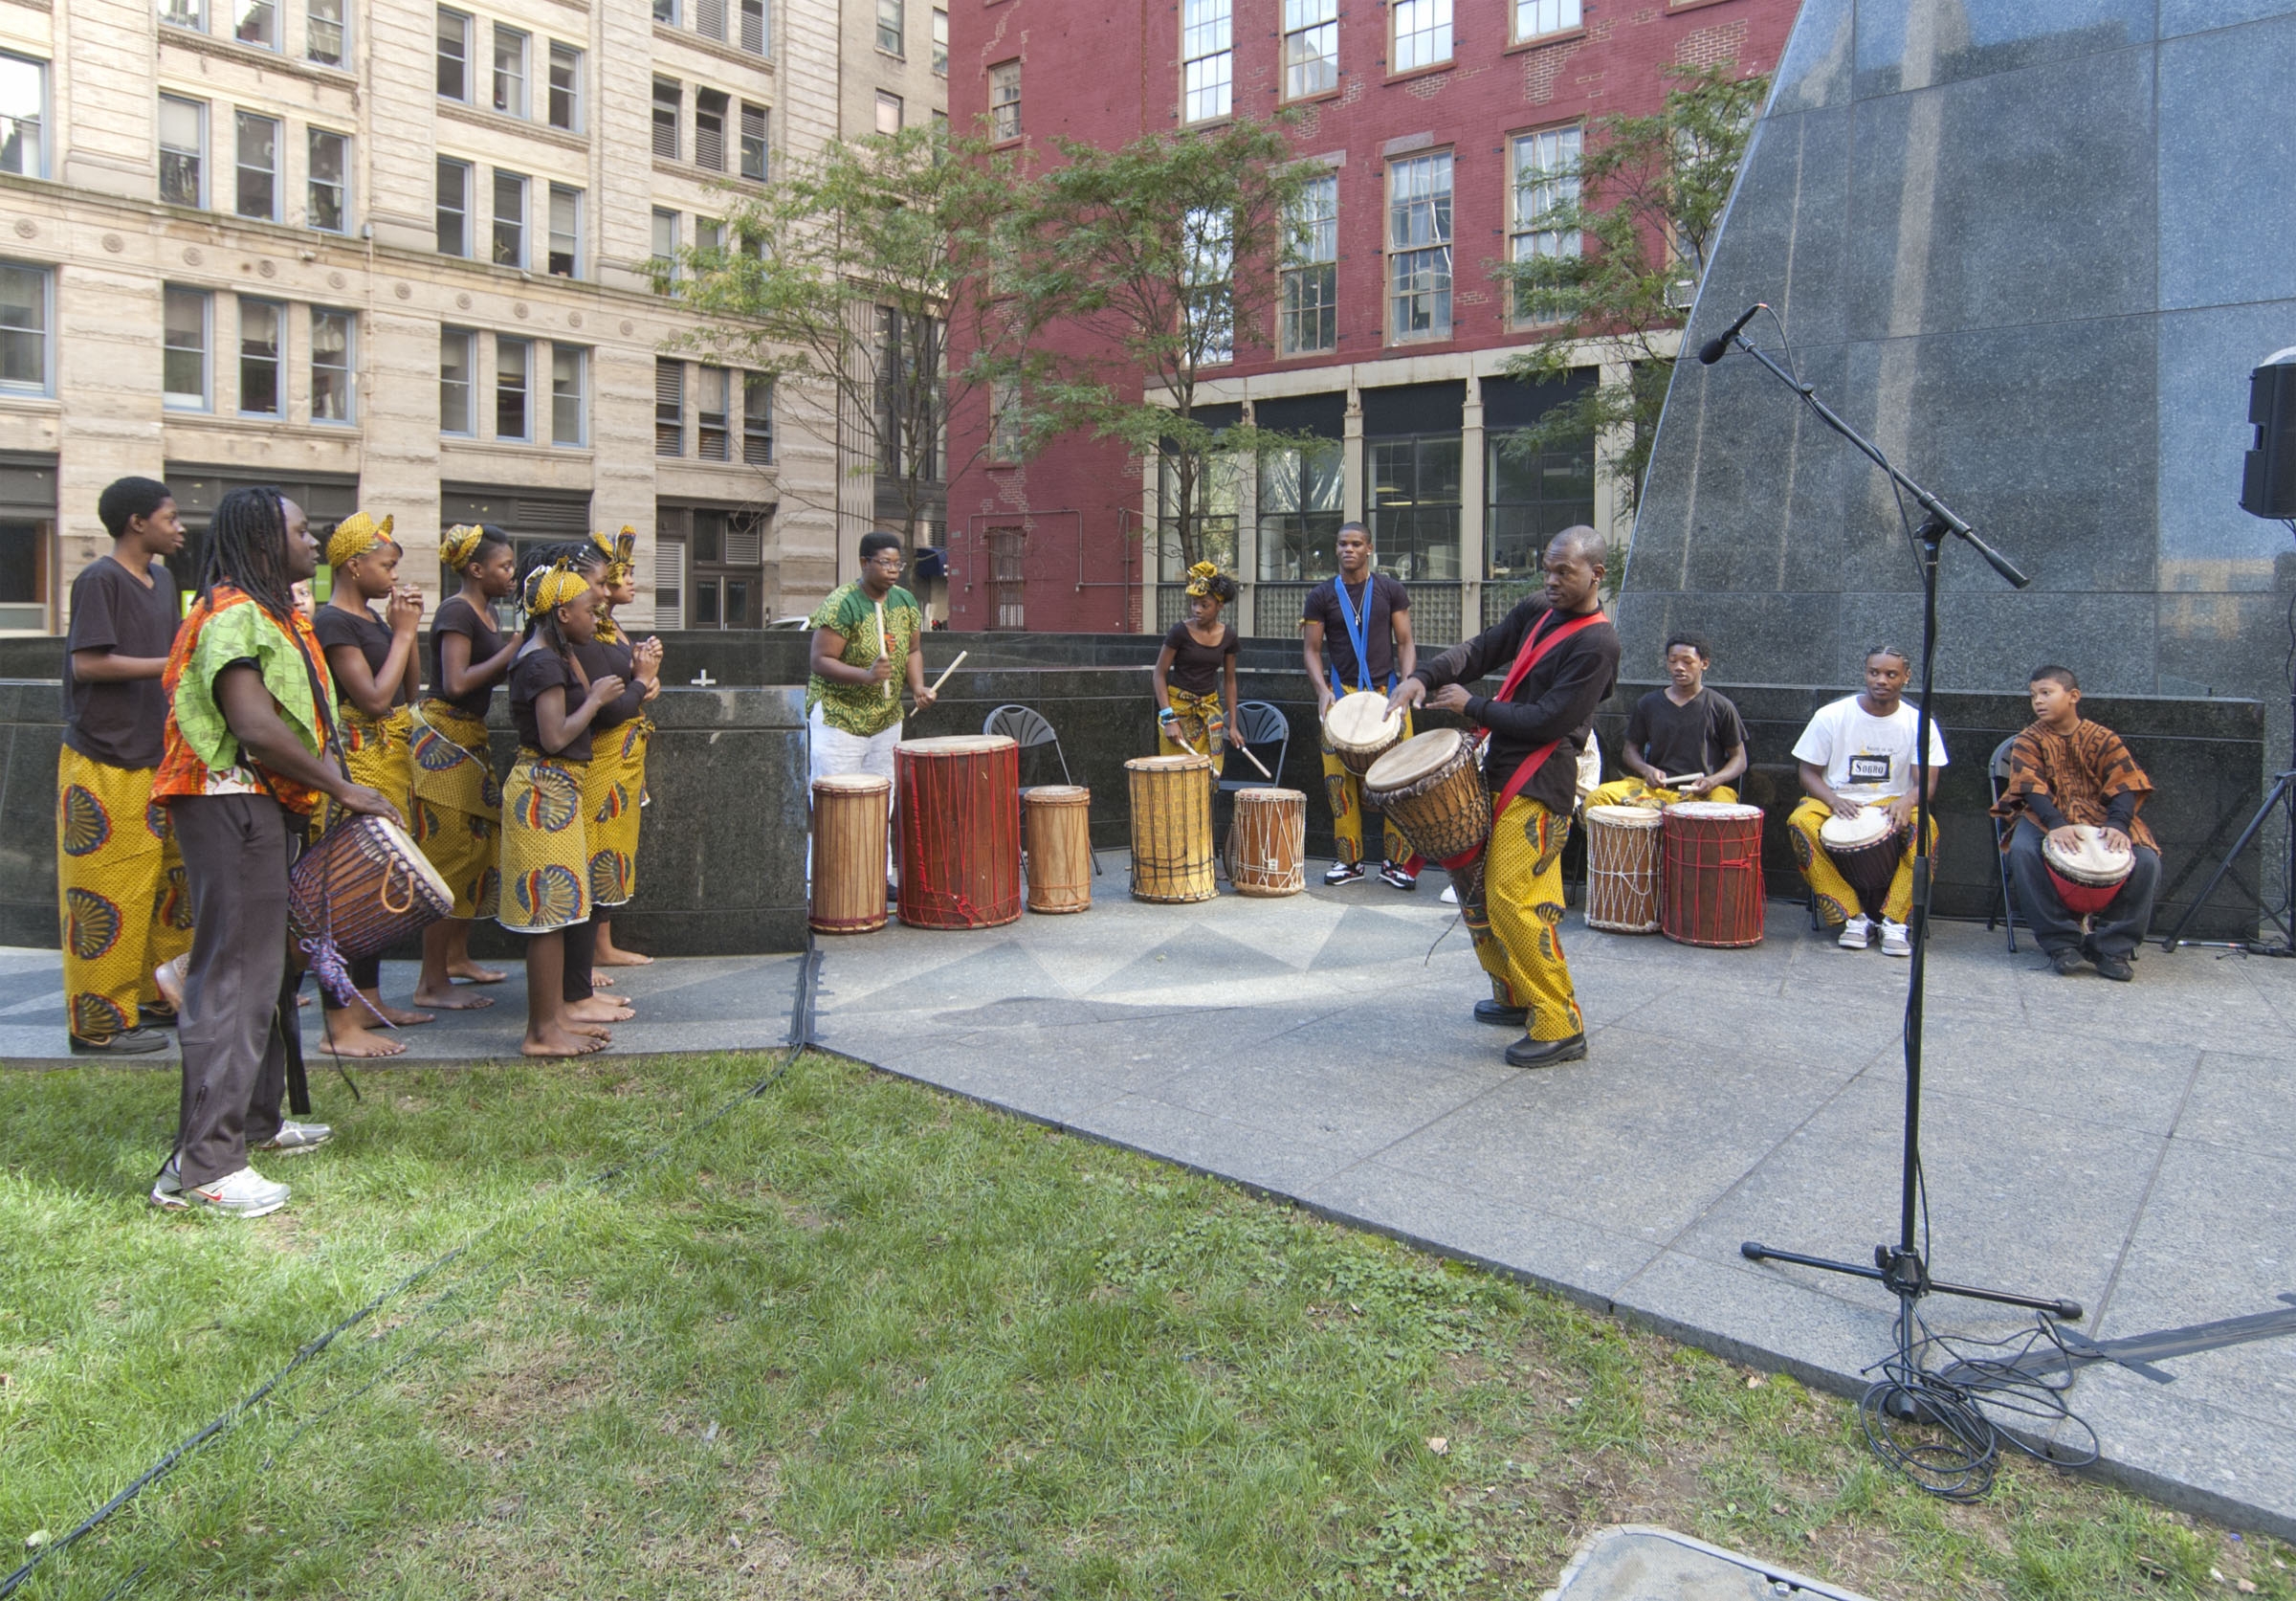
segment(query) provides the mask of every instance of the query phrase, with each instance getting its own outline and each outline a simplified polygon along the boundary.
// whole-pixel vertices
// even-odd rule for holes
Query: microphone
[[[1757,302],[1743,313],[1724,331],[1702,345],[1698,353],[1698,360],[1702,365],[1711,366],[1719,361],[1726,352],[1731,343],[1757,313],[1767,308],[1763,302]]]

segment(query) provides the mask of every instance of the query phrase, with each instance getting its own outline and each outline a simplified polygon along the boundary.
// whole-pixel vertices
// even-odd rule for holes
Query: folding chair
[[[2008,951],[2016,954],[2018,947],[2015,931],[2016,905],[2007,855],[2002,848],[2005,842],[2004,825],[1998,815],[1991,819],[1995,839],[1995,855],[2000,893],[1998,913],[1989,913],[1987,927],[1990,932],[1998,919],[2006,927]],[[2005,781],[2009,776],[2009,756],[2018,736],[2013,735],[1999,744],[1993,752],[1988,770],[1989,789],[1992,804],[1998,807]]]
[[[1010,737],[1018,743],[1024,755],[1029,749],[1049,745],[1060,767],[1063,785],[1073,785],[1056,732],[1041,714],[1016,703],[1007,703],[993,709],[983,721],[982,734]],[[1092,857],[1095,876],[1102,871],[1095,852]]]
[[[1265,764],[1272,777],[1264,777],[1241,753],[1231,749],[1224,753],[1223,773],[1217,788],[1225,793],[1250,788],[1279,788],[1290,738],[1289,719],[1273,704],[1260,700],[1245,700],[1239,703],[1229,727],[1230,745],[1240,742]],[[1276,749],[1273,760],[1269,760],[1262,747],[1272,744]],[[1231,777],[1226,774],[1240,770],[1248,776]]]

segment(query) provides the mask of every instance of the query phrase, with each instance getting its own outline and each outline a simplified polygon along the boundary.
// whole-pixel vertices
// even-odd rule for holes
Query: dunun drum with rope
[[[1050,785],[1032,788],[1023,792],[1027,910],[1035,913],[1059,915],[1090,909],[1093,865],[1089,825],[1090,789],[1079,786]]]
[[[1587,832],[1587,883],[1585,919],[1588,928],[1625,934],[1648,934],[1662,927],[1659,882],[1663,819],[1659,811],[1648,807],[1591,806],[1584,811]]]
[[[1302,791],[1256,787],[1236,791],[1234,812],[1226,840],[1225,860],[1228,877],[1240,895],[1258,898],[1275,898],[1300,894],[1306,885],[1304,862],[1306,797]]]
[[[887,925],[885,873],[893,782],[880,774],[853,773],[819,777],[812,785],[813,825],[812,878],[809,927],[818,932],[842,934],[876,931]]]
[[[1678,943],[1713,947],[1742,947],[1759,944],[1763,936],[1765,888],[1761,861],[1762,811],[1756,806],[1691,800],[1666,807],[1662,826],[1661,920],[1664,934]]]
[[[1139,757],[1126,763],[1131,806],[1132,892],[1137,900],[1160,902],[1185,902],[1211,900],[1216,892],[1211,815],[1212,762],[1203,755]]]
[[[982,735],[903,741],[895,746],[895,828],[899,878],[896,908],[902,923],[924,928],[961,929],[995,926],[1017,921],[1022,911],[1018,744],[1008,737]]]
[[[1402,831],[1417,853],[1456,873],[1467,867],[1480,855],[1491,833],[1491,806],[1477,762],[1474,745],[1455,728],[1443,728],[1417,735],[1381,756],[1362,778],[1368,807],[1380,811]]]
[[[346,814],[300,856],[289,877],[290,941],[297,951],[305,951],[307,944],[329,938],[345,962],[379,955],[452,913],[453,893],[404,829],[389,818]]]

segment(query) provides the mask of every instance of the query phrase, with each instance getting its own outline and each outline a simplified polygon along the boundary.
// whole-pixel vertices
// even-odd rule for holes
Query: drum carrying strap
[[[1342,577],[1335,576],[1333,581],[1341,618],[1356,657],[1358,692],[1371,692],[1367,646],[1367,618],[1376,590],[1377,573],[1367,571],[1361,607],[1358,609],[1350,603],[1347,587]],[[1336,694],[1343,697],[1348,693],[1335,666],[1327,660],[1326,669]],[[1397,678],[1391,668],[1385,688],[1392,694]]]
[[[1528,634],[1516,658],[1492,700],[1508,700],[1539,662],[1572,636],[1604,618],[1600,611],[1589,612],[1548,632],[1547,625],[1556,617],[1553,610],[1543,612]],[[1528,753],[1491,804],[1493,823],[1562,743],[1559,739],[1546,742]],[[1482,845],[1459,857],[1438,863],[1447,870],[1456,871],[1471,863],[1482,853]]]

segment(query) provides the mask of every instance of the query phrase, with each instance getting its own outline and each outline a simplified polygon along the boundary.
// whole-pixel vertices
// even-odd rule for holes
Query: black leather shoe
[[[2064,949],[2050,954],[2049,962],[2054,972],[2061,976],[2069,976],[2077,974],[2087,959],[2083,952],[2073,949]]]
[[[1520,1068],[1533,1068],[1583,1059],[1587,1055],[1587,1045],[1583,1033],[1554,1041],[1539,1041],[1527,1036],[1507,1048],[1504,1057],[1509,1065]]]
[[[1497,1026],[1522,1027],[1527,1024],[1529,1013],[1528,1008],[1508,1008],[1494,999],[1488,998],[1477,1001],[1472,1012],[1477,1022]]]
[[[152,1030],[174,1029],[178,1023],[178,1012],[166,1008],[145,1005],[139,1008],[138,1028]]]
[[[2130,958],[2107,953],[2099,953],[2094,959],[2094,965],[2101,977],[2117,982],[2130,982],[2133,978],[2133,967]]]
[[[151,1029],[132,1028],[116,1034],[101,1041],[89,1040],[76,1034],[69,1035],[69,1048],[73,1054],[125,1055],[145,1054],[165,1049],[167,1042],[164,1034]]]

